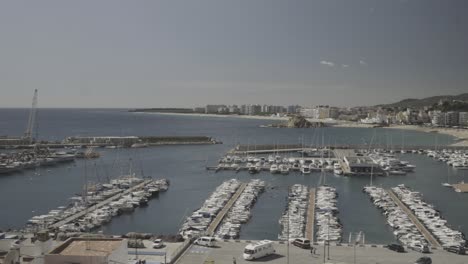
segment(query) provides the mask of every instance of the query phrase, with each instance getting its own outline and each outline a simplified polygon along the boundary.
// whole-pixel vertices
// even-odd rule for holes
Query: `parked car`
[[[466,251],[465,253],[465,248],[460,246],[451,246],[444,249],[447,250],[449,252],[455,253],[461,255],[465,255]]]
[[[432,259],[429,257],[426,256],[422,257],[416,260],[417,261],[413,264],[432,264]]]
[[[295,239],[292,243],[294,245],[301,248],[306,249],[310,249],[311,245],[310,240],[303,238],[297,238],[299,239]]]
[[[412,244],[414,245],[410,245],[409,248],[411,248],[413,250],[423,253],[430,253],[430,250],[428,246],[427,245],[417,244]]]
[[[391,244],[387,245],[387,248],[393,251],[395,251],[401,253],[405,252],[405,250],[403,246],[399,244]]]
[[[213,237],[201,237],[194,241],[194,243],[197,245],[199,245],[209,247],[215,247],[216,243],[216,239]]]
[[[164,247],[164,245],[162,239],[157,239],[153,241],[153,247],[154,249],[158,249]]]

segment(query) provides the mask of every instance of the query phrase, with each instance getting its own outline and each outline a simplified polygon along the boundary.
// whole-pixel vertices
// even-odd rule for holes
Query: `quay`
[[[0,138],[0,149],[33,149],[39,146],[50,148],[69,148],[104,147],[142,147],[168,145],[193,145],[216,144],[222,144],[222,142],[218,141],[211,137],[207,136],[122,136],[111,136],[95,137],[92,136],[88,137],[68,137],[60,142],[56,141],[41,141],[41,143],[36,142],[32,144],[28,141],[22,139],[14,140]]]
[[[435,238],[419,220],[407,206],[401,202],[401,201],[395,193],[390,189],[391,190],[387,190],[387,192],[394,202],[408,215],[412,222],[413,222],[420,232],[432,246],[432,247],[441,248],[441,246],[437,240]]]
[[[236,192],[229,200],[224,207],[217,215],[213,221],[212,221],[207,230],[207,235],[212,236],[225,217],[228,212],[243,192],[247,185],[247,183],[242,183],[240,187],[238,188]]]
[[[323,249],[317,250],[316,254],[311,254],[310,250],[304,249],[294,246],[288,246],[287,243],[274,241],[273,246],[276,252],[273,254],[253,262],[244,260],[242,254],[247,244],[258,242],[253,240],[228,240],[226,241],[218,241],[216,247],[212,248],[208,248],[196,245],[189,246],[182,256],[172,262],[179,264],[205,263],[228,264],[234,263],[234,259],[236,264],[261,263],[282,264],[286,263],[303,264],[315,263],[344,264],[349,263],[372,264],[390,264],[413,263],[424,254],[414,251],[409,251],[405,253],[399,253],[383,247],[383,245],[371,245],[369,244],[356,246],[343,244],[339,245],[330,244],[329,257],[325,262]],[[435,249],[429,256],[433,263],[467,264],[468,256],[454,254],[441,249]]]
[[[58,222],[53,224],[48,227],[50,229],[54,229],[69,223],[80,218],[84,216],[91,211],[94,210],[98,209],[110,203],[111,202],[116,200],[122,196],[142,188],[154,180],[145,180],[145,181],[124,191],[117,194],[103,201],[89,207],[83,211],[68,217]]]
[[[238,145],[233,149],[229,150],[229,154],[257,154],[280,153],[294,152],[305,151],[312,151],[324,149],[334,150],[335,149],[344,149],[367,150],[371,147],[366,144],[348,144],[326,145],[309,145],[305,147],[299,144],[285,144],[283,145],[257,145],[253,146],[245,145]],[[463,146],[446,145],[442,146],[426,145],[394,145],[390,147],[385,144],[377,144],[372,146],[372,149],[380,149],[393,150],[396,152],[403,150],[409,151],[414,150],[439,150],[443,149],[450,150],[463,150],[467,148]]]
[[[315,221],[315,188],[310,188],[309,193],[309,201],[307,217],[306,230],[305,229],[306,238],[310,240],[312,244],[313,241],[314,243],[315,233],[314,235]]]

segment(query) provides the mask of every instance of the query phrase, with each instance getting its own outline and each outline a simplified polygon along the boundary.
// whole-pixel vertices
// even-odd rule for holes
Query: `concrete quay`
[[[314,231],[315,225],[315,188],[310,188],[309,193],[309,202],[307,216],[307,220],[305,233],[305,237],[311,241],[311,242],[314,241],[315,235]]]
[[[387,192],[392,199],[409,217],[421,233],[431,245],[432,247],[441,248],[441,246],[437,240],[432,234],[419,220],[413,213],[397,196],[392,190],[387,190]]]
[[[48,228],[51,229],[59,228],[61,226],[69,223],[82,217],[86,215],[87,213],[100,208],[121,197],[122,196],[134,191],[142,188],[154,180],[145,180],[145,181],[128,189],[117,194],[103,201],[89,207],[88,206],[88,210],[85,210],[73,215],[66,218],[49,226]]]
[[[347,264],[355,263],[364,264],[392,264],[413,263],[419,258],[423,256],[427,256],[431,258],[433,263],[437,263],[464,264],[468,263],[468,255],[458,255],[439,249],[433,250],[432,254],[423,254],[418,252],[412,251],[404,253],[397,253],[381,246],[369,245],[356,246],[352,245],[344,245],[340,246],[334,245],[330,245],[330,258],[324,256],[323,246],[317,246],[316,255],[311,254],[310,250],[302,249],[292,245],[289,246],[289,262],[287,254],[288,250],[286,243],[274,242],[275,254],[257,260],[253,262],[279,264],[290,263],[299,264],[322,263]],[[190,246],[180,258],[175,263],[182,264],[203,263],[232,264],[235,258],[237,264],[253,263],[251,261],[247,261],[242,258],[242,254],[245,247],[251,241],[223,241],[217,242],[217,247],[213,248],[209,248],[195,245]]]
[[[217,214],[216,218],[212,221],[206,232],[209,236],[212,236],[226,215],[237,200],[247,186],[247,183],[242,183],[235,193],[229,200],[221,211]]]

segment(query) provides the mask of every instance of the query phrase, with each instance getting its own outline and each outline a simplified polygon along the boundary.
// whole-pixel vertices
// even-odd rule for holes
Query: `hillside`
[[[468,101],[468,93],[464,93],[464,94],[457,95],[453,96],[454,95],[448,95],[436,96],[419,99],[405,99],[395,103],[390,104],[376,105],[379,107],[391,107],[408,108],[406,107],[415,108],[422,108],[426,106],[432,106],[435,104],[439,103],[440,100],[452,101],[453,100]]]

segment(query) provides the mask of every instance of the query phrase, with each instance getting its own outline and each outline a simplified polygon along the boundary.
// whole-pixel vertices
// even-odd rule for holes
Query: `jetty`
[[[398,197],[391,189],[390,190],[386,190],[389,195],[392,199],[409,217],[413,223],[430,244],[434,247],[440,248],[441,246],[434,236],[427,229],[419,220],[414,214]]]
[[[303,151],[305,152],[310,151],[323,150],[327,149],[328,150],[342,149],[367,150],[369,149],[369,145],[365,144],[342,144],[326,145],[318,144],[312,145],[308,144],[306,148],[304,145],[298,144],[282,144],[278,145],[272,144],[265,144],[263,145],[238,145],[233,149],[229,150],[229,154],[235,154],[240,155],[253,154],[251,155],[259,154],[299,152]],[[454,150],[463,150],[467,147],[462,146],[446,145],[442,146],[426,145],[394,145],[390,147],[384,144],[374,144],[371,149],[384,149],[393,150],[396,152],[403,150],[409,151],[414,150],[435,150],[439,149]]]
[[[145,187],[145,186],[153,181],[154,180],[145,180],[139,184],[132,187],[109,198],[103,201],[89,207],[80,212],[79,212],[60,221],[53,224],[48,227],[49,229],[53,229],[58,228],[64,225],[74,221],[84,216],[88,213],[93,210],[95,210],[107,205],[113,201],[114,201],[127,194],[135,191]]]
[[[315,235],[314,233],[315,221],[315,188],[310,188],[309,193],[309,201],[307,217],[306,230],[305,229],[306,238],[310,240],[312,244],[313,241],[314,243],[314,239]]]
[[[223,208],[217,215],[213,221],[211,223],[206,231],[207,235],[212,236],[225,217],[226,215],[237,200],[247,186],[247,183],[242,183],[235,193],[229,200]]]

